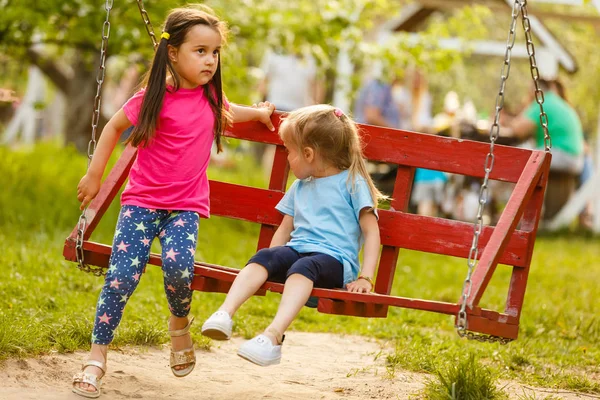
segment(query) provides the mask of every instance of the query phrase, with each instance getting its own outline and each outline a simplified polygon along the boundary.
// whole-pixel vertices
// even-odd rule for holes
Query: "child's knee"
[[[122,296],[125,295],[129,296],[133,293],[139,281],[135,279],[135,276],[123,275],[125,276],[117,276],[107,279],[104,285],[103,291],[109,293],[117,294]]]
[[[166,282],[176,287],[188,286],[192,280],[193,276],[193,264],[178,263],[172,262],[163,262],[163,270],[165,281]]]

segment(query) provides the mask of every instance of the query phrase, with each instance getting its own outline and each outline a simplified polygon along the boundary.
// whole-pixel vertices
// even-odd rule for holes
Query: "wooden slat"
[[[353,293],[343,290],[322,289],[318,288],[312,290],[311,296],[340,301],[377,304],[422,310],[452,315],[457,314],[459,308],[458,304],[430,300],[408,298],[372,293]],[[239,270],[207,263],[195,262],[195,281],[197,277],[214,279],[224,282],[233,282]],[[84,244],[84,254],[91,264],[106,267],[108,266],[111,250],[110,246],[87,241]],[[514,323],[514,317],[493,311],[475,308],[474,310],[469,310],[469,315],[483,316],[486,321],[490,318],[508,323]],[[274,282],[266,282],[260,289],[283,293],[283,284]],[[162,262],[159,254],[152,253],[149,259],[149,264],[161,266]]]
[[[276,146],[271,173],[269,185],[269,190],[275,190],[282,193],[285,192],[289,173],[289,165],[287,159],[287,152],[284,146]],[[263,248],[269,248],[273,236],[276,230],[276,227],[266,224],[262,224],[261,227],[257,244],[257,251]]]
[[[399,246],[391,246],[385,241],[381,253],[380,261],[377,270],[377,278],[375,283],[374,292],[381,294],[389,294],[391,291],[399,254]],[[393,210],[407,211],[412,190],[412,185],[415,169],[410,167],[399,166],[396,176],[392,198],[390,205]]]
[[[467,320],[468,322],[467,330],[471,331],[491,335],[512,339],[517,339],[519,326],[518,323],[509,323],[498,321],[493,321],[481,316],[476,316],[468,314]]]
[[[423,216],[388,210],[379,210],[380,218],[379,222],[382,245],[466,258],[470,249],[473,231],[473,224],[432,217]],[[272,190],[255,188],[223,182],[210,181],[211,191],[211,214],[276,226],[280,224],[282,216],[274,207],[283,196],[282,192]],[[508,247],[501,257],[500,262],[507,265],[523,266],[531,235],[527,232],[517,231],[512,234]],[[486,245],[494,229],[493,227],[485,227],[481,235],[479,244],[481,250]]]
[[[281,199],[285,193],[275,190],[263,189],[228,183],[221,182],[209,180],[210,191],[211,215],[221,216],[263,224],[267,224],[275,226],[281,223],[282,215],[274,208]]]
[[[381,210],[379,223],[382,243],[387,245],[425,252],[467,258],[470,249],[473,233],[473,224],[439,218]],[[517,266],[523,266],[531,236],[529,232],[516,231],[510,235],[510,243],[500,258],[500,263]],[[486,246],[495,228],[485,225],[480,236],[479,245],[480,251]]]
[[[505,313],[514,316],[519,320],[523,304],[528,278],[530,265],[534,247],[535,241],[531,239],[526,255],[525,264],[525,268],[513,268],[506,301],[505,309]],[[525,209],[521,224],[521,229],[525,231],[531,232],[532,237],[536,236],[544,199],[545,192],[547,185],[551,158],[551,154],[546,155],[545,163],[539,185],[535,189],[533,194]]]
[[[363,139],[366,144],[365,155],[369,160],[385,162],[414,167],[431,169],[481,178],[485,175],[483,167],[489,148],[489,144],[481,142],[423,134],[418,133],[368,125],[359,125]],[[501,145],[495,145],[495,165],[489,178],[516,183],[532,151]],[[238,124],[231,130],[226,132],[226,136],[240,139],[273,144],[283,144],[277,133],[268,130],[264,125],[256,122],[248,123]],[[279,114],[272,116],[274,124],[279,124]]]
[[[512,234],[523,213],[528,202],[537,186],[545,164],[544,159],[546,155],[542,152],[537,152],[532,154],[522,174],[521,178],[515,187],[494,231],[487,244],[484,250],[472,276],[472,286],[470,294],[467,300],[469,307],[477,306],[489,282],[502,255],[510,240],[510,234]]]

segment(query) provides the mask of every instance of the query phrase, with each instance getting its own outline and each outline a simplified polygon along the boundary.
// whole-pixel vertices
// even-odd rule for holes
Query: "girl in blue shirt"
[[[284,289],[276,316],[264,332],[241,346],[237,354],[258,365],[265,366],[280,363],[281,347],[285,332],[308,299],[314,287],[329,288],[345,288],[352,292],[371,292],[379,253],[380,239],[377,218],[377,203],[384,197],[375,186],[368,174],[362,152],[362,147],[356,124],[340,110],[328,105],[316,105],[299,109],[289,114],[280,127],[279,133],[288,152],[288,163],[297,179],[276,207],[284,216],[281,224],[274,235],[269,248],[260,250],[237,276],[222,306],[203,325],[201,334],[219,340],[229,339],[232,331],[232,317],[239,307],[268,280],[284,282]],[[358,254],[364,242],[363,273],[359,274]]]

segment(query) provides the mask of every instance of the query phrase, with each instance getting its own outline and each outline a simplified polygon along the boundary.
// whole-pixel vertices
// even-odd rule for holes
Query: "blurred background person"
[[[261,101],[268,101],[274,104],[278,110],[288,112],[303,107],[323,102],[322,88],[317,78],[318,72],[316,62],[310,53],[298,51],[287,51],[282,48],[276,51],[270,49],[266,52],[261,64],[262,78],[259,83],[258,89]],[[256,143],[253,148],[256,156],[261,161],[263,170],[267,176],[270,172],[275,152],[275,146]]]
[[[543,217],[546,220],[552,219],[560,210],[575,191],[578,178],[584,168],[584,139],[581,121],[576,111],[566,100],[566,92],[564,86],[554,77],[545,77],[539,80],[539,84],[544,93],[544,99],[543,108],[548,117],[548,130],[552,139],[552,158],[548,185],[545,199]],[[511,118],[504,115],[501,121],[502,125],[507,126],[507,132],[501,133],[525,139],[533,137],[535,141],[535,148],[544,149],[544,132],[540,119],[540,109],[537,102],[533,97],[528,105],[518,116]]]

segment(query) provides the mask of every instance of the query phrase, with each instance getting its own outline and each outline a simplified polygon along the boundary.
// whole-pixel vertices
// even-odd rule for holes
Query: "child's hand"
[[[370,282],[365,279],[360,278],[355,281],[350,283],[346,286],[348,291],[350,292],[367,293],[371,292],[373,288]]]
[[[83,210],[96,196],[100,188],[101,179],[86,174],[80,181],[77,188],[77,197],[78,201],[82,202],[79,210]]]
[[[258,109],[259,114],[257,118],[257,121],[264,123],[271,131],[275,130],[270,117],[275,109],[275,105],[267,101],[258,103],[258,105],[254,104],[253,107]]]

